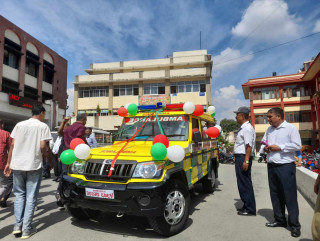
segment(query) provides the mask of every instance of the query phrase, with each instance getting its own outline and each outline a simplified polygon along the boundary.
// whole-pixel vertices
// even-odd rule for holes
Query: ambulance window
[[[208,127],[208,122],[203,120],[201,120],[201,126],[202,136],[203,140],[206,140],[211,139],[207,136],[206,131]]]

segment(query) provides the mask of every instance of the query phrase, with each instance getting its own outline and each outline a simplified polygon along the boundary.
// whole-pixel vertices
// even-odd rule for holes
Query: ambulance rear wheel
[[[189,216],[190,200],[190,195],[187,187],[180,181],[175,179],[170,181],[166,195],[166,203],[164,211],[162,216],[156,216],[148,217],[149,224],[156,232],[164,236],[171,236],[176,234],[182,231],[187,221]]]
[[[202,182],[203,191],[206,193],[213,193],[215,189],[216,180],[214,168],[211,168],[211,179],[209,179],[209,173],[205,176]]]

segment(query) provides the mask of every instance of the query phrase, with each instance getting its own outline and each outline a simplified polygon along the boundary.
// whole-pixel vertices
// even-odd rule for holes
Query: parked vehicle
[[[220,152],[219,158],[219,162],[225,164],[233,164],[235,163],[233,154],[231,153],[233,152],[226,153],[228,152]]]
[[[80,162],[75,162],[68,168],[68,174],[63,177],[62,184],[61,198],[70,215],[76,219],[83,220],[97,216],[102,211],[115,212],[120,217],[126,214],[147,217],[151,227],[157,232],[165,236],[171,236],[182,231],[189,217],[190,199],[189,190],[193,188],[196,183],[201,183],[205,193],[212,193],[215,188],[215,182],[218,175],[218,168],[219,164],[217,156],[218,150],[216,141],[202,135],[202,121],[214,126],[214,118],[208,114],[204,114],[199,117],[186,113],[181,109],[171,109],[169,104],[163,111],[156,108],[158,116],[154,116],[155,110],[146,110],[138,114],[125,117],[113,145],[92,149],[88,160]],[[150,153],[154,137],[159,134],[161,128],[169,140],[170,147],[176,145],[182,147],[185,152],[185,156],[181,162],[172,162],[165,157],[162,161],[155,160]],[[198,131],[192,132],[197,127]]]
[[[261,156],[259,158],[258,161],[260,164],[263,160],[266,164],[267,162],[267,154],[263,153],[258,154]]]

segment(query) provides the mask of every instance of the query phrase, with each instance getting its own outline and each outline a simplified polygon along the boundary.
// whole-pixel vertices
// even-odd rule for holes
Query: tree
[[[223,131],[226,135],[227,136],[228,136],[230,132],[237,131],[240,126],[235,120],[229,119],[224,119],[220,121],[220,125]]]

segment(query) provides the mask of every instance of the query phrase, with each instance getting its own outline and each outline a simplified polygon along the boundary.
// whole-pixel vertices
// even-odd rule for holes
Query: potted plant
[[[96,108],[97,116],[100,116],[101,110],[99,104],[98,104]]]

